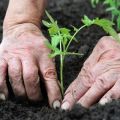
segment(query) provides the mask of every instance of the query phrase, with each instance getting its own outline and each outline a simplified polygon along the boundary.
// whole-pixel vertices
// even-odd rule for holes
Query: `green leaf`
[[[69,40],[70,40],[72,36],[70,32],[71,30],[67,28],[60,28],[60,30],[61,36],[64,38],[61,39],[64,47],[65,47],[68,41]]]
[[[52,23],[51,28],[48,29],[50,36],[54,36],[54,35],[58,34],[59,29],[58,28],[54,23],[53,25]]]
[[[116,8],[112,6],[112,7],[107,8],[106,10],[107,12],[115,10]]]
[[[59,28],[56,21],[53,23],[52,22],[49,29],[48,29],[50,36],[52,36],[58,34],[59,30]]]
[[[44,20],[42,20],[43,25],[49,28],[51,25],[50,23]]]
[[[90,19],[86,16],[85,15],[83,22],[85,25],[89,26],[94,24],[98,26],[103,28],[103,30],[114,38],[118,41],[120,42],[120,39],[117,33],[112,26],[115,24],[111,21],[106,19],[101,19],[97,18],[92,20]]]
[[[108,34],[110,35],[118,41],[120,42],[120,39],[117,33],[112,26],[114,25],[114,23],[106,19],[99,19],[97,18],[94,23],[95,24],[103,28],[106,33],[110,33]]]
[[[82,22],[85,24],[83,25],[90,26],[93,24],[94,24],[94,20],[89,19],[86,15],[85,15],[83,19],[82,18]]]
[[[62,41],[64,48],[68,42],[68,40],[69,40],[67,35],[63,35],[63,39]]]
[[[64,34],[69,35],[71,30],[66,28],[61,28],[60,30],[61,34]]]
[[[111,27],[115,24],[111,21],[106,19],[101,19],[97,18],[94,20],[94,24],[98,25],[102,27],[104,27],[111,26]]]
[[[61,36],[56,35],[52,37],[51,42],[52,46],[57,47],[57,46],[60,42],[61,38]]]
[[[120,42],[120,39],[118,35],[114,29],[112,27],[108,26],[109,27],[103,27],[103,28],[108,34],[109,32],[109,36],[110,35],[116,40]]]
[[[117,19],[117,27],[119,31],[120,29],[120,14]]]
[[[53,23],[55,22],[51,15],[46,11],[45,11],[47,16],[52,24]]]

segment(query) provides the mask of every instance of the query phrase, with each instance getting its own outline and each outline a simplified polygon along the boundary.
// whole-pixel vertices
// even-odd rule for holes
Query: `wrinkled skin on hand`
[[[11,86],[16,97],[26,97],[30,100],[33,101],[37,101],[42,100],[42,95],[40,87],[40,81],[43,76],[46,89],[48,96],[49,102],[51,106],[55,107],[60,104],[58,102],[60,99],[61,101],[61,96],[57,78],[54,61],[47,56],[50,52],[50,50],[46,47],[45,43],[46,39],[42,34],[38,27],[32,24],[26,23],[25,24],[17,25],[13,27],[6,31],[4,31],[3,38],[2,42],[0,46],[0,93],[1,99],[5,97],[6,99],[8,96],[8,89],[6,83],[6,79],[7,69],[8,71]],[[56,101],[58,99],[57,104]],[[52,103],[55,102],[55,104]],[[42,76],[39,75],[41,74]]]
[[[113,99],[119,99],[120,97],[120,44],[111,37],[107,37],[107,36],[101,39],[96,46],[93,51],[89,58],[88,58],[84,64],[82,69],[78,76],[69,87],[66,92],[65,95],[62,106],[63,109],[71,109],[74,104],[77,103],[78,103],[85,107],[89,107],[95,103],[99,101],[102,104],[104,104],[111,101]]]

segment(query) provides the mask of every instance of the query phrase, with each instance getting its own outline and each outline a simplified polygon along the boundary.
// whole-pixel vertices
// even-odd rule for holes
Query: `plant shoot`
[[[49,34],[51,39],[50,42],[46,42],[47,47],[50,49],[51,49],[51,54],[48,55],[50,56],[48,57],[53,58],[57,56],[60,56],[60,80],[61,88],[62,96],[64,93],[64,85],[63,78],[64,62],[65,57],[69,55],[81,55],[83,54],[76,53],[73,51],[74,52],[69,52],[69,48],[71,44],[75,38],[78,33],[84,28],[90,27],[92,25],[96,25],[103,28],[104,31],[115,38],[116,40],[120,42],[120,40],[117,33],[116,32],[113,28],[112,26],[114,25],[113,22],[109,21],[110,20],[96,18],[92,20],[86,16],[84,16],[83,20],[82,18],[83,25],[80,27],[79,28],[73,27],[73,31],[72,31],[69,29],[65,27],[62,27],[58,26],[58,22],[52,18],[52,17],[46,10],[46,14],[49,19],[49,21],[45,21],[45,20],[42,21],[43,23],[48,29]],[[71,33],[75,32],[74,33],[74,34]]]

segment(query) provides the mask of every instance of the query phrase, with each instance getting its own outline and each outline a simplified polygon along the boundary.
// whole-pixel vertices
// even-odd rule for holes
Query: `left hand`
[[[10,80],[9,81],[15,96],[21,98],[28,98],[28,100],[33,101],[41,101],[42,99],[42,94],[43,94],[40,87],[42,86],[40,81],[43,81],[45,86],[46,91],[48,96],[49,104],[52,108],[60,107],[61,95],[60,89],[59,87],[59,83],[57,79],[57,74],[56,72],[54,60],[49,58],[48,55],[51,51],[46,47],[45,43],[46,39],[42,33],[42,31],[35,25],[31,23],[22,23],[24,24],[19,24],[15,26],[9,28],[9,30],[4,29],[3,32],[4,32],[3,37],[2,43],[0,45],[0,99],[6,99],[8,96],[8,88],[6,84],[6,79],[7,69]]]
[[[102,104],[104,104],[111,101],[113,99],[119,99],[120,97],[120,44],[111,37],[103,37],[98,43],[90,56],[86,61],[79,75],[78,76],[69,87],[65,93],[65,95],[62,106],[63,109],[71,109],[75,103],[78,103],[85,107],[89,107],[95,103],[99,101]]]

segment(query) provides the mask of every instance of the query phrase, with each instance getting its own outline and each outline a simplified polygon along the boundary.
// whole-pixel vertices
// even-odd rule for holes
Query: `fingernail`
[[[102,99],[101,99],[99,103],[102,105],[104,105],[112,100],[109,100],[106,98]]]
[[[1,100],[5,101],[6,99],[5,95],[2,93],[0,95],[0,100]]]
[[[69,102],[64,102],[61,107],[63,110],[69,110],[70,109],[70,105]]]
[[[53,102],[53,108],[55,109],[60,108],[61,104],[59,100],[57,100]]]

